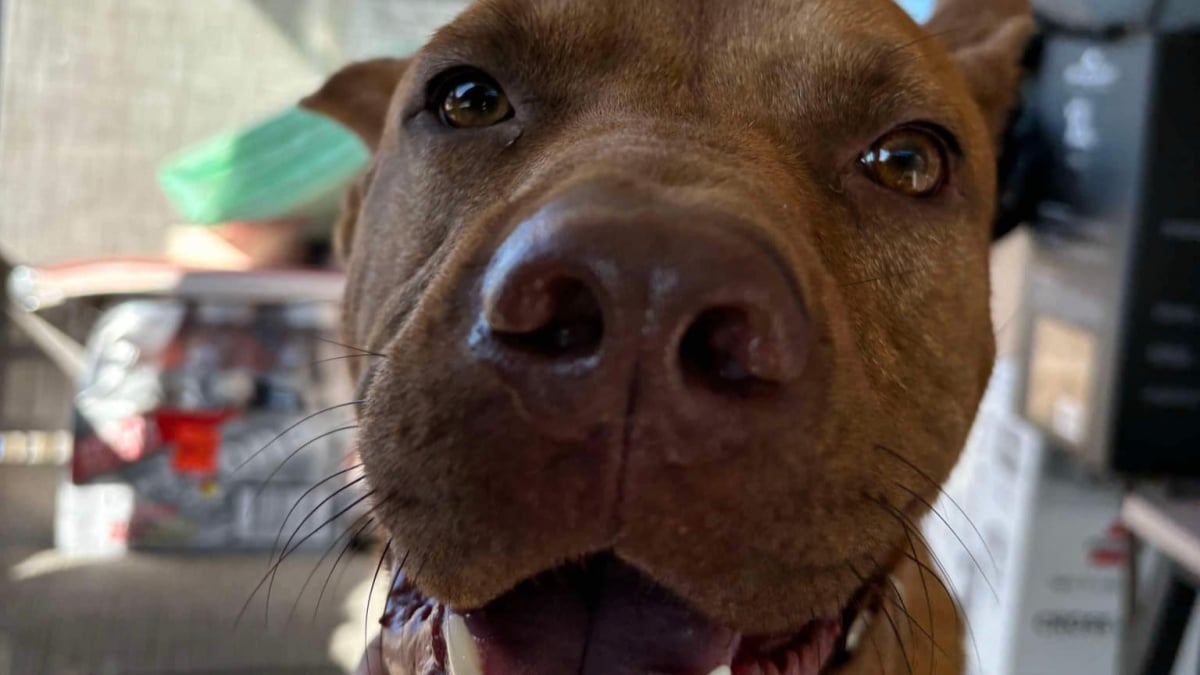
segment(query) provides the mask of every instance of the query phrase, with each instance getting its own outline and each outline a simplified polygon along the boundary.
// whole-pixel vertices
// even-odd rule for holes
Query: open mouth
[[[402,575],[394,583],[383,619],[383,661],[391,675],[818,675],[832,673],[854,653],[882,599],[881,581],[864,584],[838,613],[814,618],[792,634],[769,636],[748,636],[713,622],[687,606],[685,602],[611,555],[602,555],[539,575],[481,609],[458,612],[420,594]],[[379,655],[367,655],[372,663],[379,663]],[[383,675],[382,667],[371,672]]]

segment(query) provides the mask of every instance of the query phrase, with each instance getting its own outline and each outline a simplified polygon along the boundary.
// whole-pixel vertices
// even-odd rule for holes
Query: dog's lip
[[[391,675],[498,675],[578,672],[586,658],[587,672],[634,674],[709,675],[826,675],[846,659],[878,603],[880,583],[870,581],[856,592],[839,614],[815,618],[792,634],[772,636],[748,636],[723,627],[693,611],[652,582],[629,574],[629,569],[618,566],[609,576],[618,580],[618,589],[605,588],[604,597],[592,596],[594,588],[578,593],[579,586],[558,581],[566,572],[558,569],[526,582],[512,592],[480,609],[458,612],[424,596],[401,574],[393,587],[383,619],[385,662]]]

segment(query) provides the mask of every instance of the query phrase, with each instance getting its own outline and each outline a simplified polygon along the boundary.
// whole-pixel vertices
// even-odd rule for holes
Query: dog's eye
[[[870,177],[882,186],[908,196],[917,197],[931,196],[941,188],[946,178],[947,164],[943,143],[930,132],[916,128],[901,128],[888,133],[873,144],[870,149],[861,156],[860,160]]]
[[[513,109],[509,99],[495,82],[485,74],[476,70],[464,70],[449,75],[437,86],[431,102],[445,125],[456,128],[477,128],[495,125],[512,117]]]

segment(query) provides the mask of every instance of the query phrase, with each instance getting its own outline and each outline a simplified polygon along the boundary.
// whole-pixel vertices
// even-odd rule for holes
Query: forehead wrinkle
[[[859,58],[850,63],[841,80],[829,83],[828,87],[840,89],[844,95],[840,103],[841,111],[861,111],[866,118],[882,123],[890,120],[899,122],[912,121],[901,117],[919,117],[943,124],[952,129],[958,128],[960,115],[937,78],[928,77],[928,70],[920,67],[920,61],[925,55],[905,50],[899,52],[890,47],[878,47],[863,51]]]
[[[968,142],[969,129],[959,97],[953,96],[942,77],[931,75],[939,71],[928,50],[932,44],[919,46],[910,42],[899,46],[877,45],[864,55],[862,82],[867,83],[859,92],[862,98],[856,105],[863,110],[869,123],[878,126],[923,121],[936,123],[946,127],[962,145]]]
[[[637,73],[649,70],[661,71],[668,66],[680,67],[689,61],[686,51],[678,48],[686,42],[678,28],[679,7],[647,0],[640,3],[594,2],[583,0],[482,0],[471,7],[452,23],[436,32],[425,50],[442,58],[494,65],[536,86],[541,82],[568,82],[581,76],[594,77],[620,70],[624,73]]]
[[[467,64],[481,68],[501,71],[518,67],[523,69],[522,75],[535,79],[540,73],[528,69],[537,66],[540,60],[530,58],[531,54],[545,45],[537,30],[537,24],[528,17],[528,7],[509,3],[483,2],[473,5],[455,20],[437,31],[422,51],[422,60],[434,69]],[[503,72],[493,72],[498,77]]]
[[[940,123],[956,133],[962,133],[962,114],[939,77],[930,76],[939,69],[929,49],[937,45],[916,43],[910,37],[891,34],[857,35],[851,40],[842,28],[821,26],[817,29],[778,35],[769,43],[739,42],[728,46],[724,58],[712,61],[712,75],[722,86],[709,88],[726,91],[732,100],[742,102],[728,113],[732,116],[749,119],[777,118],[790,125],[811,124],[845,133],[883,131],[877,127],[920,119]]]
[[[756,126],[769,117],[780,118],[777,123],[828,125],[841,133],[876,131],[885,124],[925,119],[943,124],[958,134],[962,114],[949,104],[937,77],[931,77],[940,45],[910,21],[882,21],[882,15],[901,11],[886,0],[713,0],[482,0],[433,37],[424,55],[422,71],[466,63],[483,67],[505,85],[513,79],[524,83],[533,99],[559,102],[561,109],[598,105],[616,109],[654,107],[659,115],[733,119]]]

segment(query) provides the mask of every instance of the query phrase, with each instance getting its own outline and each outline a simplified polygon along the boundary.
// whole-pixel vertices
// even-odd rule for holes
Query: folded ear
[[[946,45],[957,61],[996,139],[1003,134],[1011,112],[1016,102],[1022,73],[1020,63],[1026,44],[1033,32],[1034,24],[1029,0],[939,0],[935,13],[925,25],[927,31]]]
[[[358,135],[372,151],[376,149],[384,127],[386,115],[394,92],[408,65],[408,59],[380,58],[351,64],[331,76],[319,90],[301,101],[303,107],[325,115],[339,122]]]

